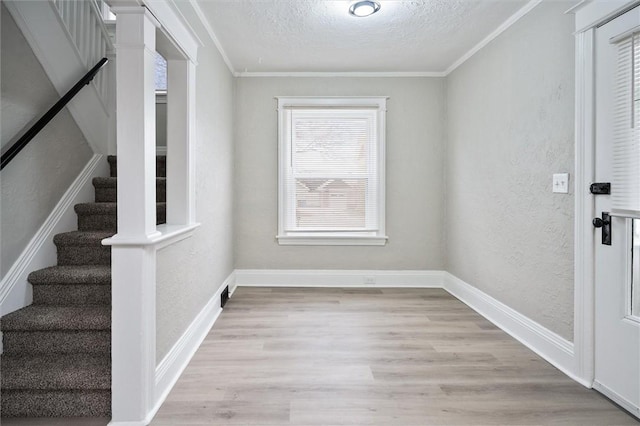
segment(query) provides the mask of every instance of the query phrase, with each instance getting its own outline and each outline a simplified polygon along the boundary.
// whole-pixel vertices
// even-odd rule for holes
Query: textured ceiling
[[[376,14],[365,18],[357,18],[348,14],[349,0],[197,0],[235,70],[239,72],[443,72],[450,66],[526,4],[527,0],[381,0],[382,9]]]

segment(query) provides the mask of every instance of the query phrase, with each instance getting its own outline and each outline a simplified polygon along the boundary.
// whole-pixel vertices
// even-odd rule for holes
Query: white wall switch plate
[[[569,173],[560,173],[558,174],[553,174],[553,189],[552,189],[554,193],[569,193]]]

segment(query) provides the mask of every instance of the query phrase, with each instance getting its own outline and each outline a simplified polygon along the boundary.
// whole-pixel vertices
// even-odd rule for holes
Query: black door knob
[[[605,225],[609,223],[609,221],[606,221],[600,218],[594,218],[592,221],[593,226],[596,228],[601,228]]]

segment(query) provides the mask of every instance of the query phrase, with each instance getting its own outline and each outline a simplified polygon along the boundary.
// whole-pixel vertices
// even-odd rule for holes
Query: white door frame
[[[640,4],[640,0],[583,0],[569,11],[576,14],[576,64],[575,159],[575,210],[574,315],[574,344],[575,374],[582,384],[593,388],[595,365],[595,342],[594,338],[595,322],[594,299],[595,286],[594,273],[595,235],[591,221],[595,216],[593,195],[589,191],[589,186],[595,180],[595,71],[595,60],[594,41],[596,28],[636,6]]]

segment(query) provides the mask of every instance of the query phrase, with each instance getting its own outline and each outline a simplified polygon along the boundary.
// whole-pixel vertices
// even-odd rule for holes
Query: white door
[[[640,273],[638,266],[640,255],[640,219],[629,218],[635,214],[621,209],[619,200],[627,184],[620,184],[621,160],[617,143],[621,122],[633,129],[633,110],[640,108],[640,100],[635,102],[640,94],[640,85],[636,81],[635,99],[633,95],[633,83],[625,88],[620,77],[629,73],[629,80],[633,81],[633,66],[626,62],[619,63],[623,46],[621,41],[630,43],[629,35],[640,30],[640,6],[596,29],[596,145],[595,166],[597,182],[611,182],[611,195],[594,195],[597,216],[593,226],[605,225],[601,228],[594,228],[595,238],[595,388],[640,418],[640,311]],[[610,245],[606,245],[606,239],[601,230],[607,226],[607,220],[601,221],[603,212],[611,213],[610,224]],[[620,110],[628,111],[628,117],[621,119]],[[635,71],[637,80],[640,75],[640,60]],[[640,183],[640,169],[634,166],[637,179]],[[634,55],[640,59],[640,42]],[[623,102],[623,96],[629,96]],[[640,136],[639,132],[632,137]]]

